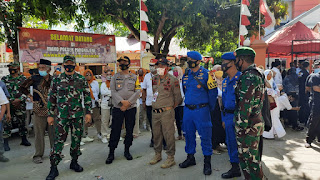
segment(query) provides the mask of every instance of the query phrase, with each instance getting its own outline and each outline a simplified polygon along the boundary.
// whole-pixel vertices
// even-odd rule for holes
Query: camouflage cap
[[[248,55],[255,56],[256,54],[256,53],[252,48],[248,47],[241,47],[235,50],[235,55],[236,57],[244,55]]]
[[[71,61],[75,63],[76,63],[76,58],[74,56],[70,56],[68,55],[63,58],[63,63],[68,62],[66,61]]]
[[[20,63],[18,62],[12,62],[8,64],[7,67],[20,67]]]

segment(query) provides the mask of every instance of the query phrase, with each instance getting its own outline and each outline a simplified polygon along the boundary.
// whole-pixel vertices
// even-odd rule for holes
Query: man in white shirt
[[[3,90],[2,89],[1,87],[0,90],[0,104],[1,108],[0,109],[1,109],[0,114],[0,162],[7,162],[10,160],[3,155],[4,153],[3,141],[2,132],[3,126],[2,128],[2,123],[4,115],[6,111],[6,104],[10,103],[9,102]]]
[[[281,62],[278,60],[276,60],[276,61],[272,63],[272,69],[270,69],[276,73],[274,79],[275,83],[278,85],[282,85],[282,76],[280,71],[281,67]]]

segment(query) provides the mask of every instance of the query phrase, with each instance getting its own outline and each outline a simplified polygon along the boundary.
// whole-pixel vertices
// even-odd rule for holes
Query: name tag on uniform
[[[156,92],[153,94],[153,98],[152,102],[156,102],[158,96],[158,92]]]

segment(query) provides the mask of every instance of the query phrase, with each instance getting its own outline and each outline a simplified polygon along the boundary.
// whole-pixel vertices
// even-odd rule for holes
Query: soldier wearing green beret
[[[239,158],[241,167],[246,180],[258,180],[263,179],[263,173],[261,165],[261,160],[259,150],[258,151],[261,136],[264,130],[264,124],[261,111],[263,106],[263,103],[265,88],[263,75],[256,69],[254,62],[255,56],[255,52],[252,48],[246,47],[241,47],[235,50],[236,60],[235,66],[236,65],[238,70],[242,72],[235,90],[236,98],[237,102],[237,106],[235,114],[235,123],[236,135],[238,146]]]
[[[78,163],[78,158],[81,154],[80,147],[81,137],[83,133],[83,123],[84,109],[85,111],[85,122],[90,124],[91,120],[92,109],[91,107],[92,103],[90,93],[90,89],[85,77],[75,72],[76,59],[72,56],[65,56],[63,60],[63,65],[65,72],[55,77],[52,81],[49,93],[48,109],[49,111],[47,120],[49,125],[54,125],[54,118],[56,118],[54,145],[51,151],[50,157],[51,165],[51,169],[49,174],[46,179],[49,180],[54,180],[59,174],[57,166],[61,160],[61,153],[68,134],[69,128],[71,131],[71,141],[70,154],[72,158],[70,168],[76,172],[82,172],[83,168]],[[84,102],[85,109],[82,107],[82,99]],[[57,109],[58,114],[55,114],[55,109]]]
[[[21,145],[28,146],[32,145],[29,142],[26,137],[27,133],[26,122],[25,124],[26,114],[26,104],[25,102],[27,97],[20,91],[20,87],[24,82],[26,79],[20,72],[20,64],[17,62],[12,62],[8,65],[9,71],[9,75],[3,77],[2,80],[5,83],[8,90],[10,94],[9,103],[10,101],[10,111],[12,119],[13,120],[4,121],[4,147],[5,151],[9,151],[10,149],[8,142],[8,139],[11,135],[11,131],[13,126],[17,126],[19,129],[19,135],[21,136],[22,140]]]

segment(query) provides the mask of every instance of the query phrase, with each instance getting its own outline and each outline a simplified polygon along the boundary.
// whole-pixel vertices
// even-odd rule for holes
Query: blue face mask
[[[314,69],[314,73],[319,73],[320,72],[320,68],[316,68],[318,69]]]
[[[40,76],[44,76],[42,77],[47,76],[47,71],[39,71]]]

